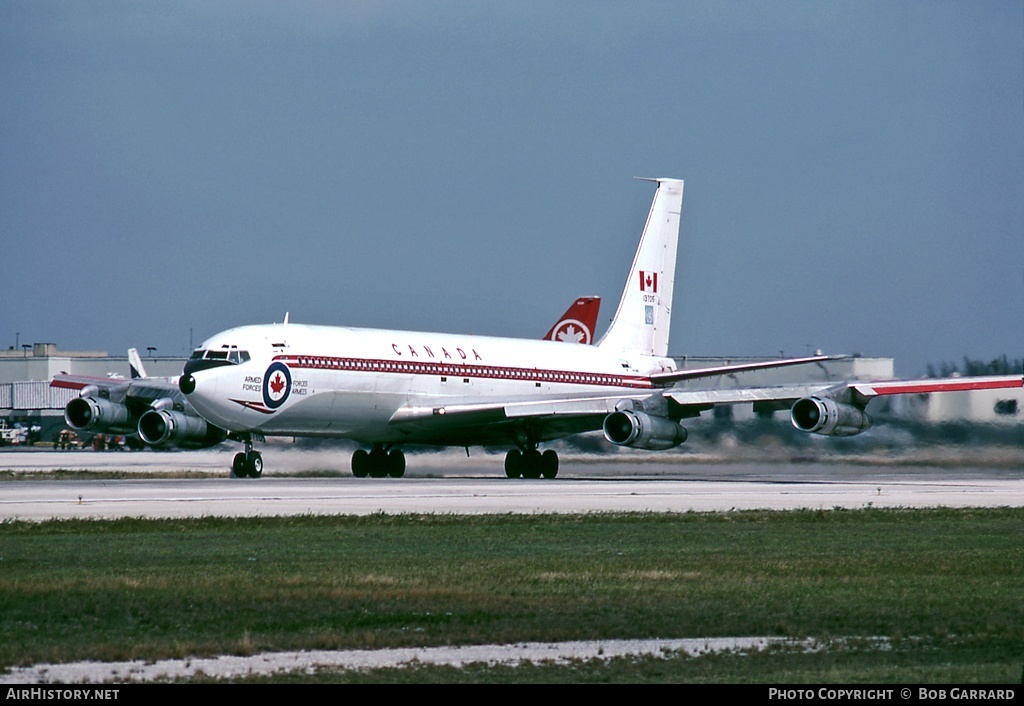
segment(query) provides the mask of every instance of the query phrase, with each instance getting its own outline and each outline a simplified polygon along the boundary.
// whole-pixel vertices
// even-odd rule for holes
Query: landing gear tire
[[[541,478],[541,465],[542,455],[536,448],[523,453],[523,463],[522,474],[524,478],[533,479]]]
[[[260,452],[254,451],[245,459],[245,465],[249,478],[261,478],[263,471],[263,460]]]
[[[406,467],[406,460],[403,452],[399,450],[392,450],[387,455],[387,475],[393,478],[400,478],[404,476]]]
[[[552,479],[556,477],[558,472],[559,462],[557,454],[554,450],[548,449],[541,456],[540,463],[541,475],[547,479]]]
[[[523,456],[520,451],[514,449],[509,451],[506,455],[504,467],[507,478],[518,478],[522,476]]]
[[[239,451],[233,458],[231,474],[231,477],[238,478],[243,478],[248,475],[247,470],[245,467],[245,454]]]
[[[383,445],[375,445],[372,450],[357,449],[352,456],[352,470],[355,477],[365,477],[382,478],[387,477],[400,478],[404,476],[406,468],[406,461],[404,453],[400,450],[394,449],[387,451]]]
[[[237,453],[233,458],[231,476],[237,478],[243,478],[247,477],[256,478],[261,478],[264,466],[260,452],[249,450],[250,451]]]
[[[365,449],[357,449],[352,456],[351,462],[353,475],[360,478],[366,477],[369,473],[370,465],[370,455]]]
[[[376,447],[368,453],[370,461],[368,475],[373,478],[383,478],[387,476],[388,472],[387,453],[380,447]]]
[[[559,465],[557,453],[549,449],[542,453],[534,448],[523,452],[513,449],[508,452],[505,459],[505,473],[508,478],[521,478],[536,479],[542,477],[549,479],[556,477]]]

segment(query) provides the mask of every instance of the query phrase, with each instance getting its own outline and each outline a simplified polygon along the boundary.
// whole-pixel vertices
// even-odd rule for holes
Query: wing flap
[[[410,439],[419,439],[421,443],[445,443],[451,445],[501,444],[512,443],[524,428],[538,441],[548,441],[566,436],[600,429],[603,419],[621,397],[537,401],[448,405],[443,407],[405,407],[395,412],[389,424]]]
[[[698,389],[694,390],[678,389],[667,390],[663,393],[677,403],[684,406],[698,405],[702,406],[711,405],[794,401],[806,396],[844,388],[846,384],[836,385],[832,383],[812,384],[722,389]]]
[[[470,404],[453,404],[436,407],[404,407],[396,411],[389,423],[393,425],[418,424],[430,420],[441,426],[446,426],[449,419],[458,424],[476,420],[481,423],[496,422],[529,417],[564,417],[602,415],[614,411],[616,403],[627,397],[622,395],[529,401],[506,401]]]

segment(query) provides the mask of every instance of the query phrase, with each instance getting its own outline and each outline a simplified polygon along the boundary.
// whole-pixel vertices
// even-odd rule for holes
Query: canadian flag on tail
[[[639,270],[640,284],[640,291],[656,293],[658,290],[658,276],[657,272],[651,272]]]

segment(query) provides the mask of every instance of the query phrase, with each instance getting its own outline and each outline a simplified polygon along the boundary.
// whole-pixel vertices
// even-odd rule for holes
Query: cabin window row
[[[509,379],[586,384],[620,385],[629,384],[625,379],[604,375],[521,369],[468,366],[434,363],[414,363],[374,360],[325,358],[300,358],[298,362],[299,366],[321,369],[351,370],[373,372],[408,372],[413,373]]]

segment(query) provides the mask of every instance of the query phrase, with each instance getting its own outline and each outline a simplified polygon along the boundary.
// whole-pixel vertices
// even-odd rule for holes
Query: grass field
[[[148,659],[306,648],[320,649],[612,638],[769,635],[845,639],[842,648],[811,654],[768,653],[754,656],[624,660],[559,667],[540,665],[504,670],[424,668],[320,677],[329,680],[432,681],[953,681],[1020,682],[1024,653],[1024,509],[963,510],[757,512],[564,516],[396,516],[233,519],[6,522],[0,529],[0,666],[84,659]],[[874,641],[849,638],[885,638],[886,649],[878,650]]]

